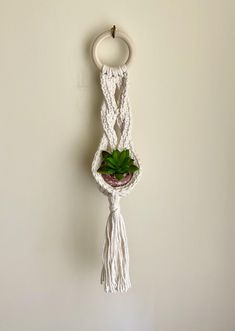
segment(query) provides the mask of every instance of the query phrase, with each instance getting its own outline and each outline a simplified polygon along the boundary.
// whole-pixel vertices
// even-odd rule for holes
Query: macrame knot
[[[110,194],[108,198],[109,200],[109,205],[110,213],[120,212],[120,197],[117,193],[113,193],[111,194]]]

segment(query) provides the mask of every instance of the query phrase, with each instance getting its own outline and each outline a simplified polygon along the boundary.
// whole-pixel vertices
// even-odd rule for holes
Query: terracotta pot
[[[102,174],[102,176],[107,183],[113,187],[118,187],[126,185],[131,179],[133,175],[132,173],[128,173],[123,175],[125,176],[120,180],[117,179],[114,175]]]

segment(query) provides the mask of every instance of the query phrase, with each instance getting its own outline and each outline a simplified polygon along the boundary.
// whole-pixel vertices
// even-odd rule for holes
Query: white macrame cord
[[[131,120],[129,103],[127,90],[128,82],[128,75],[126,65],[116,68],[108,67],[104,65],[101,70],[100,77],[101,87],[104,99],[101,108],[101,119],[104,132],[97,151],[92,162],[92,173],[96,181],[101,192],[108,196],[110,212],[106,226],[104,247],[102,256],[103,262],[101,277],[101,282],[104,286],[104,290],[111,293],[122,292],[126,292],[131,286],[129,271],[129,257],[128,244],[124,220],[120,212],[120,197],[126,196],[132,189],[139,179],[141,172],[141,168],[139,160],[135,153],[131,139]],[[107,151],[111,152],[115,149],[121,150],[128,149],[131,157],[134,159],[134,163],[139,167],[138,171],[134,173],[131,179],[126,185],[119,187],[113,187],[107,183],[97,171],[101,164],[102,160],[102,151]]]

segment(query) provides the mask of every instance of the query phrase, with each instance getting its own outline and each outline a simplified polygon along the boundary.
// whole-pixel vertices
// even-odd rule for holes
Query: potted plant
[[[133,173],[140,169],[134,164],[134,160],[130,157],[128,148],[123,150],[122,152],[117,149],[110,153],[106,151],[102,151],[102,155],[103,159],[100,168],[97,170],[108,184],[114,187],[122,186],[127,184],[131,180]]]

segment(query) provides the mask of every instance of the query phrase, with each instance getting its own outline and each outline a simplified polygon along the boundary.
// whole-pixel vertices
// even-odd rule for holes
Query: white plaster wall
[[[47,0],[0,0],[0,7],[0,214],[0,331],[235,331],[234,306],[234,147],[235,21],[235,1],[190,0],[101,1]],[[114,24],[129,33],[136,45],[136,56],[130,71],[130,97],[134,119],[133,134],[136,148],[143,162],[144,171],[142,179],[132,194],[122,200],[122,211],[126,221],[130,248],[132,289],[125,295],[106,295],[99,283],[104,229],[108,211],[107,199],[98,191],[90,172],[90,165],[101,134],[99,115],[101,96],[97,71],[90,58],[89,47],[93,37]],[[125,48],[111,39],[100,49],[102,57],[114,65],[125,53]]]

